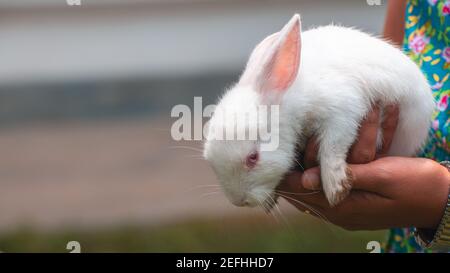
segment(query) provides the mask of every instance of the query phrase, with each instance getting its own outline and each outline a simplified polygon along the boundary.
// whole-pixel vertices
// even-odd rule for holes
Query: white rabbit
[[[204,149],[204,156],[210,163],[217,175],[227,196],[233,204],[240,206],[273,205],[276,187],[296,163],[296,148],[304,149],[307,140],[312,134],[316,135],[320,146],[318,155],[324,192],[332,207],[345,198],[351,188],[346,172],[346,159],[349,149],[356,139],[360,123],[376,102],[382,107],[389,104],[398,104],[400,111],[398,125],[388,155],[414,156],[426,139],[435,104],[428,82],[417,66],[397,48],[387,42],[354,29],[330,25],[301,32],[300,16],[296,14],[280,32],[270,35],[255,48],[238,83],[229,90],[220,101],[218,108],[232,106],[243,113],[254,106],[279,104],[279,145],[275,151],[262,151],[260,140],[216,140],[208,134]],[[216,114],[209,121],[209,127],[226,128],[234,125],[234,120],[218,118]],[[382,137],[379,131],[377,143],[381,145]],[[255,124],[237,130],[247,130]],[[257,126],[271,126],[259,122]]]

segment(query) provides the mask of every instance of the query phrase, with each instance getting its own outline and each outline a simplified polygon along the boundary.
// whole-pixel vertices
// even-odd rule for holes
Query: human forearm
[[[388,0],[387,3],[387,9],[385,22],[383,32],[383,37],[389,40],[395,44],[401,47],[404,33],[404,22],[406,4],[406,0]]]

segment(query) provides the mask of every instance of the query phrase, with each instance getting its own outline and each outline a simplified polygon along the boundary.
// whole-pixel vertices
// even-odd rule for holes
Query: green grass
[[[366,248],[367,242],[374,240],[382,242],[385,237],[385,231],[373,232],[348,232],[336,227],[334,227],[307,216],[301,217],[289,217],[288,224],[276,223],[270,218],[254,217],[237,218],[197,219],[160,226],[142,225],[117,227],[98,230],[71,230],[52,232],[40,232],[25,228],[12,232],[0,234],[0,251],[7,252],[67,252],[66,247],[67,241],[80,241],[82,252],[368,252]]]

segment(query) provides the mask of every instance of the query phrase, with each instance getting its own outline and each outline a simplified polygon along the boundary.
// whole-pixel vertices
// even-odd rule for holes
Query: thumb
[[[373,168],[372,164],[349,164],[347,168],[347,177],[350,181],[353,189],[357,189],[361,190],[377,192],[380,188],[380,184],[378,180],[379,176],[376,168]],[[301,184],[303,188],[310,190],[317,190],[322,188],[320,176],[320,171],[319,167],[315,167],[305,171],[301,178]]]
[[[352,189],[356,189],[361,190],[373,192],[379,192],[382,184],[380,180],[380,175],[379,177],[380,172],[378,168],[374,168],[374,163],[369,163],[367,164],[352,164],[348,165],[347,170],[347,176],[352,186]]]
[[[301,181],[302,187],[308,190],[316,190],[321,189],[320,171],[319,167],[315,167],[313,168],[307,169],[303,174],[301,178]]]

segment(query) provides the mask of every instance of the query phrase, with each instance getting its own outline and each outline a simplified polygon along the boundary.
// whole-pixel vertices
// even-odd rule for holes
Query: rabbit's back
[[[390,155],[413,155],[426,139],[432,113],[435,106],[428,82],[416,64],[397,48],[387,42],[357,30],[338,26],[326,26],[302,32],[302,45],[301,64],[296,81],[292,88],[296,90],[286,100],[292,100],[310,98],[310,104],[314,106],[314,114],[318,119],[322,119],[329,115],[342,115],[343,120],[348,116],[356,116],[363,118],[375,102],[385,105],[390,104],[398,104],[400,108],[400,114],[398,128],[391,147]],[[346,122],[360,122],[360,120],[350,120]],[[355,115],[348,114],[354,111]]]

